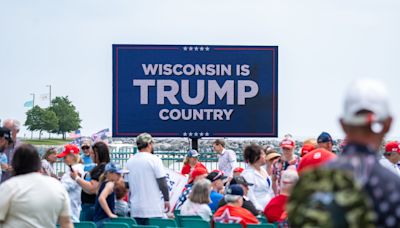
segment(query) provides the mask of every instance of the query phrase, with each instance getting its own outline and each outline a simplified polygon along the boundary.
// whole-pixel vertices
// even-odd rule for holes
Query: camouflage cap
[[[141,134],[137,136],[136,141],[137,146],[141,146],[146,144],[154,142],[154,140],[150,134],[148,133],[141,133]]]

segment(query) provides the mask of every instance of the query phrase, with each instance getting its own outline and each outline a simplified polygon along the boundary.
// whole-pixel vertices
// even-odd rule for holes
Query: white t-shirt
[[[249,186],[249,190],[248,195],[249,198],[253,203],[256,208],[256,209],[264,211],[265,207],[274,196],[273,190],[272,187],[272,181],[263,167],[261,167],[261,172],[265,174],[267,177],[265,178],[251,166],[248,166],[241,174],[241,176],[243,176],[247,182],[253,184],[252,186]]]
[[[57,179],[43,175],[39,173],[30,173],[28,174],[15,176],[0,185],[0,227],[7,228],[50,227],[55,227],[59,217],[61,216],[70,217],[69,199],[68,194]]]
[[[394,164],[387,159],[388,158],[382,157],[380,160],[380,164],[391,171],[395,174],[400,177],[400,170],[397,164]]]
[[[239,166],[237,166],[237,161],[236,154],[234,151],[226,149],[223,149],[223,150],[219,156],[218,161],[218,169],[224,172],[225,175],[231,177],[233,176],[233,169],[234,169]]]
[[[159,217],[163,216],[164,205],[159,187],[156,179],[157,179],[167,176],[161,159],[154,155],[147,152],[139,152],[128,160],[126,167],[129,171],[128,177],[129,187],[131,194],[130,200],[131,210],[131,217],[146,218]]]
[[[182,215],[197,215],[201,217],[204,220],[208,222],[210,221],[210,217],[212,214],[212,212],[208,204],[202,204],[194,203],[189,199],[185,201],[181,208],[180,213]]]

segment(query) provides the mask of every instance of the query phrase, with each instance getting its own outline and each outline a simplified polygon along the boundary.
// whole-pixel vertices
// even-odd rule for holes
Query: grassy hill
[[[34,145],[61,145],[69,143],[69,142],[73,141],[72,139],[68,139],[64,140],[60,139],[43,139],[41,140],[35,139],[31,140],[21,140],[25,143],[28,143]]]

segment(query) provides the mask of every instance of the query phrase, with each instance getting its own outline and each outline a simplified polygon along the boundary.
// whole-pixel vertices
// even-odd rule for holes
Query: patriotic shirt
[[[214,223],[239,223],[245,228],[247,224],[259,224],[259,222],[257,218],[249,211],[241,207],[235,206],[234,206],[227,204],[216,211],[213,216],[212,225],[214,228]]]
[[[280,193],[280,189],[279,189],[282,172],[286,170],[289,166],[295,166],[296,169],[296,171],[301,159],[298,156],[294,155],[294,158],[291,162],[285,161],[281,158],[273,165],[272,170],[272,174],[274,182],[273,184],[276,185],[276,192],[274,193],[278,194]]]

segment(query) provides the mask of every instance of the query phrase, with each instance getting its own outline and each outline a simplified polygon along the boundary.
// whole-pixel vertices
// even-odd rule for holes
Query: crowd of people
[[[18,142],[19,121],[7,120],[0,129],[0,162],[2,174],[0,188],[0,226],[5,227],[55,227],[57,223],[62,227],[72,227],[74,222],[93,221],[99,227],[116,217],[133,217],[139,225],[149,225],[150,218],[174,217],[173,211],[178,211],[182,215],[196,216],[210,223],[239,223],[245,228],[249,224],[259,224],[262,218],[281,227],[398,227],[400,223],[400,168],[400,143],[395,141],[384,144],[385,151],[381,157],[379,151],[392,123],[392,116],[389,108],[386,90],[378,81],[360,80],[351,86],[346,96],[343,113],[340,123],[346,135],[346,143],[338,155],[332,151],[333,139],[329,133],[323,132],[318,136],[304,141],[299,155],[295,155],[296,143],[289,135],[282,139],[278,148],[261,146],[254,144],[243,147],[243,157],[247,167],[239,167],[235,152],[228,149],[224,139],[218,139],[213,142],[213,149],[218,155],[218,169],[209,171],[199,158],[200,153],[193,149],[188,151],[181,174],[187,177],[187,182],[176,203],[171,204],[168,176],[161,159],[154,154],[154,139],[149,133],[141,133],[135,140],[139,152],[130,157],[124,169],[111,161],[108,145],[103,142],[83,141],[80,147],[70,144],[64,146],[64,150],[59,154],[55,148],[49,148],[40,159],[36,147]],[[62,159],[68,168],[60,178],[55,174],[54,164],[58,159]]]

